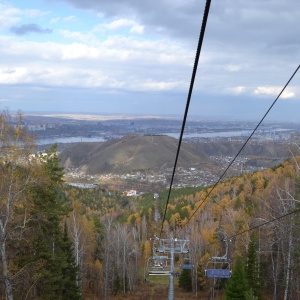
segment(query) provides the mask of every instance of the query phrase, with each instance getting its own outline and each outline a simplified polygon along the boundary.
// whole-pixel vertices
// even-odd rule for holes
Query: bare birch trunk
[[[2,222],[1,223],[1,251],[2,269],[2,274],[5,285],[7,297],[8,300],[13,300],[13,295],[11,282],[9,278],[8,271],[7,259],[6,250],[6,240],[4,232],[4,230]]]
[[[123,273],[122,271],[123,275],[123,292],[124,296],[126,293],[126,238],[124,235],[123,239],[124,237],[123,244]]]
[[[107,219],[106,232],[106,240],[105,255],[104,259],[105,261],[105,265],[104,288],[104,300],[106,300],[108,296],[109,277],[109,265],[111,253],[111,239],[112,237],[111,232],[111,228],[113,220],[113,218],[109,218]]]
[[[289,233],[289,239],[287,257],[286,275],[285,285],[284,298],[284,300],[288,300],[289,290],[290,279],[291,265],[292,253],[293,243],[292,238],[293,240],[292,231],[292,224],[291,222]]]
[[[277,261],[274,261],[273,256],[273,250],[271,247],[271,253],[272,265],[273,273],[272,271],[273,279],[274,288],[273,293],[273,299],[276,300],[277,298],[277,287],[278,275],[278,271],[279,265],[278,267],[279,261],[279,249],[277,249],[276,255],[277,253],[276,260]]]
[[[79,279],[81,277],[82,273],[82,269],[80,265],[79,252],[79,241],[80,235],[78,226],[77,221],[77,217],[75,211],[73,210],[72,214],[72,218],[73,224],[72,233],[74,241],[74,254],[76,266],[78,267],[79,272],[76,279],[76,285],[79,286],[80,284]],[[80,290],[82,290],[82,287],[80,286]]]

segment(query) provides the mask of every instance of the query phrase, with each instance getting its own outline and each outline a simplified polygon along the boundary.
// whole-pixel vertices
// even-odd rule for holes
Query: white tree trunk
[[[8,273],[7,257],[6,252],[6,240],[4,228],[2,223],[2,221],[0,225],[1,227],[1,251],[2,269],[2,274],[5,285],[7,297],[8,300],[13,300],[13,295],[11,282]]]
[[[104,278],[104,300],[107,300],[108,294],[109,280],[110,260],[112,254],[111,251],[112,236],[111,232],[111,228],[113,220],[113,218],[109,218],[105,221],[107,221],[106,226],[106,244],[104,256],[105,266],[104,273],[105,271]]]
[[[284,296],[284,300],[288,300],[289,290],[290,281],[291,269],[291,264],[292,254],[293,244],[292,227],[293,226],[291,222],[289,233],[288,247],[287,256],[286,274],[285,287]],[[292,223],[292,220],[291,221]]]

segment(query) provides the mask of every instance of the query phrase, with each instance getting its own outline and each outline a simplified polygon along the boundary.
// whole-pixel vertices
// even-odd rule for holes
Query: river
[[[38,144],[41,145],[51,144],[58,143],[67,143],[90,142],[103,142],[107,140],[102,137],[59,137],[55,138],[42,138],[37,140]],[[233,131],[217,132],[195,133],[188,133],[184,134],[183,139],[188,138],[203,138],[226,137],[249,136],[253,132],[249,130],[241,130],[239,131]],[[161,133],[161,134],[170,136],[178,139],[180,135],[180,133]]]
[[[105,140],[104,138],[100,137],[58,137],[54,138],[42,138],[37,140],[38,145],[42,145],[58,143],[69,143],[88,142],[104,142]]]

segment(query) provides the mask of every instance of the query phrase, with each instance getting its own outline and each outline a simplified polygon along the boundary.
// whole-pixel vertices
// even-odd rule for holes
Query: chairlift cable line
[[[232,240],[241,235],[256,229],[274,222],[278,220],[282,219],[286,217],[300,212],[300,208],[295,210],[294,210],[288,213],[281,215],[280,216],[264,222],[258,225],[254,226],[250,228],[237,233],[231,236],[227,237],[226,236],[226,240],[229,242],[232,242]],[[217,243],[218,242],[213,242],[206,244],[206,246],[213,245]]]
[[[266,221],[263,223],[255,226],[243,231],[237,233],[227,238],[229,241],[237,237],[238,236],[251,231],[260,227],[271,223],[296,213],[300,212],[300,208],[295,210],[294,210],[290,212],[273,219]]]
[[[264,222],[258,225],[252,227],[246,230],[241,231],[229,237],[227,237],[222,241],[226,241],[227,251],[226,249],[225,259],[227,256],[228,246],[227,241],[232,242],[232,240],[241,235],[249,232],[256,229],[274,222],[288,216],[290,216],[293,214],[298,213],[300,212],[300,208],[297,209],[289,212],[278,217],[272,219]],[[218,269],[212,269],[208,270],[207,267],[206,267],[205,274],[208,278],[229,278],[231,277],[230,266],[228,265],[229,266],[227,270],[222,270],[224,269],[223,267]],[[224,258],[222,257],[213,257],[212,260],[217,261],[218,259],[222,260]],[[210,243],[207,245],[211,245],[216,243]],[[208,266],[208,262],[207,265],[205,265]]]
[[[291,81],[298,71],[300,67],[300,65],[298,65],[298,66],[285,85],[280,92],[267,111],[257,125],[252,132],[233,159],[229,164],[216,183],[215,183],[199,206],[192,214],[187,221],[182,227],[182,228],[186,226],[193,217],[195,214],[201,207],[208,198],[212,192],[224,177],[228,170],[240,154],[244,148],[247,144],[266,117],[275,104]]]
[[[169,189],[167,200],[163,217],[162,222],[160,233],[160,237],[161,237],[164,223],[169,202],[173,183],[174,178],[180,150],[181,145],[185,126],[188,113],[188,111],[193,90],[194,83],[196,75],[199,60],[205,32],[211,1],[212,0],[206,0],[206,3],[203,16],[199,39],[196,54],[194,64],[189,90],[183,121],[178,145],[177,150],[174,166]]]

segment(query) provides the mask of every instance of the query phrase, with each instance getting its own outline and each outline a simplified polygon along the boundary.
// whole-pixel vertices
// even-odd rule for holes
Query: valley
[[[226,296],[230,293],[253,293],[257,299],[283,299],[284,294],[289,294],[293,300],[300,293],[294,288],[298,285],[299,269],[294,269],[295,278],[290,277],[292,261],[299,261],[299,236],[299,179],[298,133],[295,128],[269,139],[262,135],[245,144],[246,136],[183,139],[181,146],[171,194],[169,187],[174,167],[175,154],[178,147],[178,139],[168,134],[129,134],[96,142],[63,143],[43,146],[45,151],[34,153],[35,145],[28,125],[20,119],[14,124],[9,115],[2,114],[3,139],[1,162],[1,193],[3,201],[1,221],[10,225],[4,228],[7,239],[2,240],[10,265],[3,268],[2,277],[6,276],[8,267],[12,275],[9,279],[13,284],[17,298],[26,298],[29,292],[31,299],[55,299],[54,294],[64,294],[68,286],[68,299],[139,299],[141,294],[151,299],[161,290],[161,295],[166,296],[168,282],[171,287],[175,281],[176,299],[210,298]],[[217,258],[226,263],[226,286],[222,280],[215,280],[210,277],[214,269],[208,268],[208,263]],[[248,274],[255,274],[250,279],[236,273],[247,267]],[[241,289],[238,284],[243,281],[249,284]],[[163,272],[164,278],[155,278],[158,272]],[[61,281],[65,278],[69,280],[60,288]],[[216,270],[222,273],[224,265]],[[10,292],[10,286],[2,288]],[[285,287],[280,283],[289,281]]]
[[[46,115],[26,115],[26,125],[36,137],[39,150],[44,150],[49,142],[53,143],[57,142],[61,158],[66,171],[66,180],[72,182],[82,182],[98,184],[118,190],[136,190],[138,194],[142,192],[157,191],[168,187],[173,170],[173,166],[181,125],[180,116],[94,115],[68,115],[48,114]],[[219,178],[241,148],[255,127],[255,123],[248,121],[211,120],[193,116],[188,122],[183,137],[184,145],[193,149],[195,157],[178,166],[174,183],[174,188],[187,187],[203,187],[213,184]],[[260,126],[246,146],[226,173],[226,177],[243,174],[275,166],[279,164],[285,159],[299,152],[297,143],[300,139],[300,125],[296,123],[268,122]],[[166,141],[167,137],[174,138],[168,140],[173,148],[169,154],[162,151],[163,140]],[[145,144],[146,139],[148,144],[156,140],[156,148],[151,148]],[[122,148],[125,140],[131,149]],[[115,155],[110,151],[113,144],[115,148]],[[181,149],[180,160],[186,151]],[[100,167],[99,161],[104,162]]]

